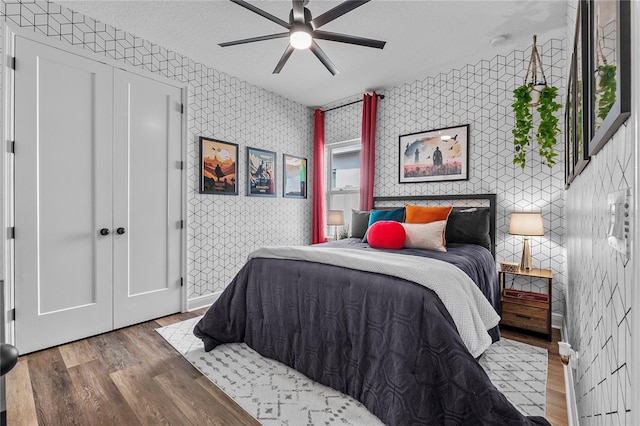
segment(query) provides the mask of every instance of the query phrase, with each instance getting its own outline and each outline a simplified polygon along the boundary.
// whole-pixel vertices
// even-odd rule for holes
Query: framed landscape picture
[[[469,124],[460,126],[443,128],[422,132],[403,135],[399,136],[399,183],[434,182],[460,180],[468,180],[468,132]]]
[[[590,141],[588,145],[590,155],[594,155],[607,143],[630,114],[631,102],[631,48],[630,1],[622,0],[590,0],[589,5],[589,70],[591,78],[589,84],[590,95],[589,99],[590,125]]]
[[[283,154],[283,197],[292,198],[307,198],[307,159],[287,154]]]
[[[248,181],[247,195],[252,196],[276,197],[276,152],[247,147],[247,183]]]
[[[238,150],[238,145],[233,143],[208,138],[204,137],[200,137],[200,185],[199,192],[203,194],[213,194],[234,195],[238,195],[237,176]]]

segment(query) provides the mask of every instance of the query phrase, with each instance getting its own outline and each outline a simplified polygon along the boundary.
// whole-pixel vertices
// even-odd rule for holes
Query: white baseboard
[[[213,304],[223,292],[214,293],[196,297],[188,300],[187,303],[187,310],[188,312],[202,308],[207,307]]]
[[[564,322],[564,316],[561,314],[556,313],[552,313],[551,321],[552,323],[552,328],[556,328],[561,330],[562,331],[563,330]]]
[[[565,395],[567,408],[568,426],[579,426],[579,420],[577,406],[577,402],[574,383],[573,370],[570,365],[563,366],[565,383]],[[566,328],[566,323],[563,322],[561,329],[561,339],[566,342],[568,337],[568,332]]]

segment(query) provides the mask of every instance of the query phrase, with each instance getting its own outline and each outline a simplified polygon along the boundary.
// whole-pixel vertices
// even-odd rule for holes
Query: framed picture
[[[287,154],[283,154],[283,197],[290,198],[307,198],[307,159]]]
[[[248,181],[247,195],[252,196],[276,197],[276,153],[274,152],[255,148],[247,147],[247,183]]]
[[[237,172],[238,156],[238,145],[233,143],[208,138],[204,137],[200,137],[200,188],[199,192],[203,194],[213,194],[234,195],[238,194]]]
[[[630,114],[631,101],[630,52],[631,37],[630,30],[630,1],[624,0],[589,0],[589,80],[590,132],[589,151],[590,155],[594,155],[604,146]]]
[[[575,176],[579,175],[589,162],[590,158],[589,151],[589,103],[585,101],[587,83],[589,79],[587,58],[588,56],[588,16],[588,4],[586,0],[581,0],[578,5],[573,56],[575,70],[573,83],[575,93],[574,97],[575,107],[575,133],[573,154],[573,172]]]
[[[576,58],[574,54],[570,63],[570,72],[569,77],[567,80],[567,89],[565,109],[565,188],[569,185],[575,177],[574,172],[575,158],[574,151],[576,143],[576,116],[575,103],[576,97],[575,84],[576,80],[575,75],[576,68],[575,66]]]
[[[403,135],[399,137],[399,183],[432,182],[463,180],[468,180],[468,131],[469,125],[462,125]]]

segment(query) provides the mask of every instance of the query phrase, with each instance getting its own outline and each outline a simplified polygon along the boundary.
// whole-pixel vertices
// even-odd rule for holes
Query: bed
[[[194,334],[203,340],[206,352],[224,343],[245,342],[263,356],[277,360],[299,371],[314,380],[356,398],[385,423],[391,425],[430,424],[548,424],[545,419],[523,416],[493,385],[476,360],[490,344],[498,339],[499,299],[494,257],[495,237],[495,194],[448,197],[377,197],[375,210],[392,209],[388,203],[441,202],[443,198],[457,202],[489,202],[489,207],[478,207],[490,213],[488,243],[484,247],[474,244],[448,244],[446,253],[420,249],[376,250],[358,238],[305,247],[271,247],[257,250],[195,327]]]

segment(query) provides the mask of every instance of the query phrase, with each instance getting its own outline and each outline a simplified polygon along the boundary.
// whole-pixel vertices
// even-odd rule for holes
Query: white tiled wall
[[[227,75],[160,46],[49,2],[41,1],[2,1],[0,8],[0,22],[32,31],[67,45],[71,45],[186,84],[189,90],[188,113],[187,165],[188,185],[187,195],[188,211],[187,251],[188,295],[191,299],[223,290],[246,260],[248,253],[262,245],[307,244],[311,243],[311,199],[282,198],[282,154],[287,153],[312,159],[312,113],[308,108]],[[198,193],[199,157],[198,136],[213,137],[240,144],[239,196],[203,195]],[[276,151],[278,156],[277,184],[278,198],[246,197],[246,146]],[[311,186],[312,167],[309,161],[309,182]],[[283,217],[297,219],[283,221]]]
[[[508,235],[509,214],[513,211],[542,211],[546,229],[544,237],[531,237],[531,247],[534,266],[552,269],[554,273],[553,312],[559,315],[564,314],[564,238],[563,211],[564,165],[559,163],[550,168],[541,163],[538,153],[530,153],[525,170],[512,164],[513,148],[511,129],[514,123],[511,105],[513,101],[512,91],[524,81],[531,46],[523,46],[522,50],[516,50],[505,56],[498,56],[420,80],[382,91],[385,96],[378,104],[375,196],[480,193],[496,193],[498,197],[497,216],[497,260],[519,261],[522,248],[522,238]],[[421,183],[399,184],[399,135],[464,124],[470,124],[469,145],[469,180],[441,183]],[[327,143],[356,138],[360,135],[361,103],[327,112],[325,120],[325,135]],[[563,40],[552,39],[546,41],[539,37],[539,50],[549,83],[558,87],[559,102],[564,105],[565,53]],[[522,280],[516,282],[516,286],[528,290],[546,292],[546,280]],[[563,134],[559,134],[556,148],[559,159],[564,158]]]

